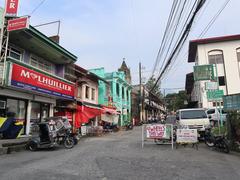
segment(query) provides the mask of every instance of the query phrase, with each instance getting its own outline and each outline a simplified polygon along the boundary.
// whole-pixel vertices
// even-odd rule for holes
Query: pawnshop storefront
[[[24,64],[8,63],[8,69],[7,76],[6,87],[0,90],[0,118],[6,117],[7,112],[12,112],[16,113],[16,119],[24,123],[24,130],[23,134],[29,134],[31,125],[33,123],[39,122],[43,121],[45,117],[53,116],[53,111],[56,104],[56,99],[63,99],[74,100],[74,84],[70,82],[50,74],[44,73],[30,66]]]

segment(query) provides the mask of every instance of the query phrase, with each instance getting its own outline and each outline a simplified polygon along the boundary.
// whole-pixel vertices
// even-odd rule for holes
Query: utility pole
[[[141,123],[142,121],[142,75],[141,70],[142,72],[141,61],[139,64],[139,119]]]

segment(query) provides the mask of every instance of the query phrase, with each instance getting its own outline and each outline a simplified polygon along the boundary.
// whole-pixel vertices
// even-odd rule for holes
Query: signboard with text
[[[199,66],[194,66],[194,81],[212,80],[214,80],[214,70],[213,65],[197,65]]]
[[[207,91],[207,97],[208,101],[211,101],[222,100],[222,98],[224,95],[224,91],[222,90],[211,90]]]
[[[240,110],[240,94],[234,94],[232,95],[228,95],[223,97],[223,100],[224,110]]]
[[[218,88],[218,82],[205,82],[205,89],[208,90],[217,90]]]
[[[5,16],[9,17],[16,16],[17,14],[18,8],[18,4],[19,0],[6,0],[5,14],[6,12]]]
[[[177,143],[197,143],[198,141],[198,136],[197,129],[177,129]]]
[[[74,99],[74,85],[70,83],[68,83],[64,81],[44,74],[28,68],[17,64],[12,64],[12,68],[9,85],[13,87],[16,87],[22,89],[36,92],[46,94],[63,98],[68,99]]]
[[[7,31],[13,31],[25,29],[29,28],[29,18],[27,17],[20,17],[22,18],[18,18],[9,20],[8,21]]]
[[[152,139],[169,139],[170,137],[171,129],[169,128],[166,127],[168,126],[161,124],[154,124],[150,125],[147,125],[146,128],[146,137]]]

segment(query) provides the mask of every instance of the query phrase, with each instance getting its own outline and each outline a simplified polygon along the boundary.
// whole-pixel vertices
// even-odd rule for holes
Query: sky
[[[60,45],[67,49],[78,57],[77,64],[87,69],[91,69],[101,67],[105,67],[107,72],[116,71],[120,66],[124,57],[131,70],[133,84],[139,83],[138,72],[138,65],[140,61],[143,67],[142,71],[144,80],[148,79],[151,73],[163,35],[170,10],[172,4],[172,0],[59,0],[55,1],[51,0],[19,0],[19,9],[18,16],[31,15],[30,22],[32,26],[57,20],[61,20],[60,33]],[[172,69],[161,83],[161,88],[166,88],[168,92],[175,91],[185,87],[185,75],[193,70],[192,65],[187,63],[188,40],[197,39],[199,35],[226,0],[207,0],[209,4],[205,8],[204,12],[200,12],[191,31],[187,42]],[[227,7],[221,14],[211,28],[204,37],[210,37],[234,34],[240,34],[240,23],[238,23],[236,18],[240,16],[239,8],[240,4],[240,0],[231,0]],[[39,28],[39,30],[49,36],[57,34],[57,23]],[[4,0],[0,0],[0,6],[4,6]],[[34,11],[42,1],[43,3]]]

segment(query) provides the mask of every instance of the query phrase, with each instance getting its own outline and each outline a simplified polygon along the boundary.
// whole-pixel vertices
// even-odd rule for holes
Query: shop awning
[[[101,116],[101,120],[109,123],[118,124],[119,116],[116,114],[102,114]]]
[[[105,114],[111,114],[116,115],[120,114],[115,108],[111,108],[109,107],[103,106],[101,110],[102,113]]]
[[[77,105],[77,107],[75,119],[75,127],[77,128],[81,127],[81,124],[88,123],[90,119],[95,117],[101,115],[101,109],[97,108],[90,107],[82,105]]]

